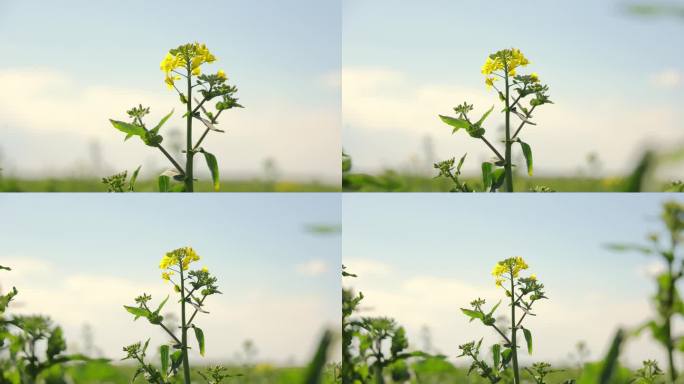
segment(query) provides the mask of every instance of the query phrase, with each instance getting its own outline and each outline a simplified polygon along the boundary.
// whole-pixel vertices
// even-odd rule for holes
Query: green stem
[[[514,379],[514,384],[520,384],[518,361],[517,352],[517,343],[516,341],[517,329],[515,317],[515,302],[514,298],[515,286],[514,277],[511,269],[511,328],[512,326],[511,343],[512,356]]]
[[[192,146],[192,75],[191,60],[188,60],[187,69],[187,114],[186,119],[187,123],[186,134],[186,154],[185,187],[185,192],[193,192],[194,188],[193,169],[193,160],[194,152]]]
[[[185,384],[191,384],[190,375],[190,370],[188,352],[186,313],[186,301],[184,285],[184,276],[183,271],[182,262],[181,260],[180,267],[181,297],[181,330],[182,334],[181,339],[181,346],[183,353],[183,362],[184,380]]]
[[[673,353],[674,347],[674,343],[672,339],[672,317],[674,300],[675,278],[673,275],[673,260],[668,260],[668,273],[670,278],[669,281],[667,301],[668,310],[668,314],[665,320],[665,328],[666,346],[668,354],[668,361],[670,381],[673,383],[677,380],[677,373],[674,364],[674,358]]]
[[[505,126],[505,186],[506,192],[513,192],[512,158],[511,157],[512,147],[510,127],[510,92],[508,70],[508,66],[506,62],[504,66],[505,76]]]

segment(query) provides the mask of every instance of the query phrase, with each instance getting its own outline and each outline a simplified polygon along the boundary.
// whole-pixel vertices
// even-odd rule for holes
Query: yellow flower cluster
[[[497,79],[490,75],[497,71],[505,71],[508,76],[516,76],[516,68],[525,66],[529,64],[529,61],[519,49],[513,48],[499,51],[489,56],[482,68],[481,73],[487,76],[485,81],[488,87],[491,87]]]
[[[160,67],[165,74],[165,82],[169,88],[172,88],[176,80],[180,80],[180,76],[173,74],[173,70],[180,68],[189,68],[192,75],[198,76],[201,72],[201,65],[205,63],[211,63],[217,60],[215,57],[208,49],[205,44],[201,44],[197,43],[183,45],[176,49],[171,50],[162,61]]]
[[[518,277],[520,271],[528,269],[528,265],[527,264],[522,257],[518,256],[517,257],[509,258],[498,262],[492,270],[492,274],[495,278],[496,285],[501,287],[504,280],[504,276],[512,278]]]
[[[165,254],[160,262],[159,269],[165,270],[162,274],[162,279],[166,280],[168,281],[174,273],[173,271],[168,271],[171,267],[181,265],[183,270],[188,270],[190,263],[200,260],[200,256],[190,247],[184,247],[172,251]]]

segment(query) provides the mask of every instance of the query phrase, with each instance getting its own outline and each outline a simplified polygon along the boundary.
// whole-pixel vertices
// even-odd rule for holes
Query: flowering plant
[[[528,265],[522,257],[513,257],[498,262],[494,267],[492,272],[496,286],[502,288],[510,303],[510,333],[506,332],[503,325],[498,325],[494,313],[503,301],[500,301],[488,311],[483,308],[486,303],[484,299],[478,298],[470,303],[471,309],[461,308],[461,311],[472,320],[480,320],[485,326],[493,328],[503,339],[503,345],[497,343],[492,346],[492,358],[493,362],[491,366],[480,358],[481,338],[478,342],[472,341],[459,346],[461,353],[458,357],[468,356],[473,360],[469,372],[475,371],[482,377],[487,379],[492,383],[498,383],[504,376],[512,374],[514,384],[520,384],[520,371],[517,351],[519,344],[517,337],[517,331],[522,330],[527,345],[528,353],[532,354],[532,332],[521,324],[527,316],[536,316],[532,311],[532,306],[539,300],[546,299],[544,291],[544,285],[539,282],[534,274],[527,277],[520,276],[521,272],[528,269]],[[532,366],[532,371],[537,372],[542,368],[541,377],[545,376],[550,366],[545,364]]]
[[[164,323],[164,316],[160,313],[170,296],[168,296],[154,309],[148,305],[152,298],[149,294],[143,294],[135,298],[136,306],[123,306],[127,311],[135,316],[134,321],[142,317],[147,319],[149,323],[159,326],[171,339],[171,345],[162,345],[159,349],[161,362],[160,369],[145,361],[146,353],[149,343],[149,339],[144,343],[138,342],[123,348],[126,353],[124,360],[131,359],[136,361],[139,365],[134,379],[141,374],[149,383],[166,384],[182,370],[183,379],[185,384],[190,384],[190,373],[188,332],[192,329],[196,337],[199,353],[204,357],[205,349],[205,338],[202,329],[195,325],[194,321],[198,313],[210,313],[204,308],[206,297],[221,293],[216,285],[217,279],[210,274],[206,267],[199,270],[189,270],[190,264],[200,260],[200,256],[190,247],[182,247],[166,253],[162,259],[159,266],[162,271],[162,279],[173,284],[174,291],[180,296],[179,300],[181,316],[180,338],[170,326]],[[211,377],[221,376],[221,378],[231,376],[222,373],[222,367],[217,367],[207,373]]]
[[[161,128],[173,114],[173,110],[159,121],[153,128],[149,129],[142,120],[150,112],[150,108],[141,105],[132,108],[126,112],[131,121],[127,122],[110,119],[111,125],[126,134],[124,141],[137,135],[145,145],[158,149],[170,161],[174,169],[159,176],[158,183],[161,192],[172,191],[192,192],[194,188],[194,156],[198,153],[203,154],[212,176],[214,190],[219,191],[219,173],[217,158],[201,146],[210,131],[223,133],[224,131],[216,127],[220,115],[226,110],[242,107],[234,96],[237,91],[236,87],[227,84],[227,75],[222,69],[213,74],[202,74],[202,65],[215,62],[216,58],[203,43],[191,43],[169,50],[159,66],[164,73],[164,81],[168,88],[178,93],[180,102],[185,106],[186,111],[183,116],[186,122],[185,165],[181,165],[162,145],[163,137],[159,132]],[[120,191],[126,175],[122,173],[102,180],[112,191]],[[193,136],[193,123],[196,119],[204,125],[205,130],[195,143]],[[207,103],[213,100],[219,100],[215,103],[213,112],[207,109]],[[139,168],[134,173],[129,190],[132,190]],[[172,178],[183,183],[174,186],[171,182]],[[201,101],[195,97],[196,92],[201,95]],[[184,80],[183,85],[177,85],[180,80]],[[112,181],[117,184],[112,186]]]
[[[537,125],[531,120],[533,111],[540,106],[551,102],[548,95],[548,86],[542,84],[537,74],[522,75],[517,73],[518,69],[528,65],[529,61],[518,48],[501,50],[488,56],[481,72],[485,77],[485,83],[488,89],[494,88],[497,92],[500,100],[504,105],[503,111],[505,115],[505,134],[503,155],[485,136],[486,131],[483,126],[484,122],[493,110],[494,105],[475,122],[468,114],[475,108],[466,102],[453,108],[458,117],[439,115],[440,119],[452,128],[452,135],[463,128],[471,137],[482,140],[495,156],[494,160],[482,162],[483,191],[495,192],[503,186],[505,191],[513,193],[513,175],[512,148],[514,143],[519,143],[526,161],[528,174],[531,176],[533,172],[533,163],[531,147],[519,137],[522,129],[525,125]],[[439,176],[451,179],[454,183],[453,191],[469,192],[473,189],[459,179],[460,171],[466,156],[464,155],[456,165],[456,159],[452,158],[435,164],[435,168],[439,170]],[[521,121],[514,132],[510,115],[517,117]],[[529,107],[523,106],[522,101],[529,96],[533,96],[529,101]],[[501,89],[495,84],[499,81],[503,82]]]

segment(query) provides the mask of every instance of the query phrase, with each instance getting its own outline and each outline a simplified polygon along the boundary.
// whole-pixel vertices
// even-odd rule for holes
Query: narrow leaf
[[[168,371],[169,355],[169,346],[167,345],[161,345],[160,350],[161,366],[162,374],[166,377]]]
[[[218,192],[220,188],[219,176],[219,172],[218,165],[216,157],[212,154],[206,151],[202,151],[205,157],[207,165],[211,173],[213,182],[214,191]]]
[[[493,110],[494,108],[494,104],[478,121],[475,125],[479,127],[481,127],[481,126],[484,121],[489,115]]]
[[[484,190],[486,191],[490,190],[491,187],[493,182],[492,175],[492,164],[488,162],[483,162],[482,165],[482,177]]]
[[[174,111],[173,109],[170,113],[163,117],[160,121],[151,131],[152,132],[154,132],[154,134],[157,134],[160,129],[172,115]]]
[[[203,357],[204,356],[205,350],[205,343],[203,331],[199,328],[193,326],[195,334],[196,337],[198,342],[200,353]]]
[[[169,176],[164,175],[160,175],[158,179],[158,182],[159,192],[168,192],[170,188],[170,180]]]
[[[521,329],[523,330],[524,335],[527,345],[529,354],[532,354],[533,345],[532,342],[532,335],[530,330],[525,328]]]
[[[129,184],[129,188],[131,192],[134,192],[134,189],[137,178],[142,165],[139,165],[133,173],[130,180]]]
[[[528,175],[531,176],[533,175],[533,161],[531,148],[528,144],[524,142],[519,140],[520,145],[521,145],[524,156],[526,160],[527,165]]]
[[[163,307],[165,305],[169,298],[169,297],[167,294],[167,298],[162,301],[159,305],[158,307],[154,312],[155,315],[158,315]]]

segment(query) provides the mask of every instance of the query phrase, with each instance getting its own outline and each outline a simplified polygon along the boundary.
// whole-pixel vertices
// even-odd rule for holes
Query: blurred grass
[[[233,378],[226,381],[232,384],[303,384],[306,374],[307,367],[275,367],[265,364],[259,364],[253,367],[233,366],[226,365],[230,374],[242,374],[243,376]],[[68,372],[75,383],[84,384],[99,384],[103,383],[120,384],[128,384],[135,373],[135,367],[128,365],[113,365],[105,363],[86,363],[88,364],[76,365],[68,368]],[[332,367],[328,366],[324,375],[323,384],[330,384],[334,383]],[[204,383],[204,381],[193,368],[192,382]],[[143,383],[144,379],[140,378],[136,382]]]
[[[0,178],[0,192],[107,192],[106,186],[95,178],[60,178],[38,179],[23,179],[11,177]],[[243,180],[221,180],[221,192],[336,192],[342,190],[339,186],[312,181],[311,182],[269,181],[257,179],[247,179]],[[139,180],[136,184],[136,192],[158,192],[157,180]],[[200,181],[196,185],[196,190],[200,192],[209,192],[213,191],[211,182]]]
[[[344,175],[343,191],[376,192],[448,192],[453,188],[453,181],[443,178],[433,178],[419,175],[403,174],[392,171],[387,171],[379,175],[349,174]],[[527,192],[538,186],[545,186],[559,192],[619,192],[624,190],[628,177],[597,178],[581,177],[516,177],[514,185],[515,192]],[[481,188],[481,179],[474,177],[463,177],[462,180],[472,187]],[[667,188],[664,184],[662,189]]]

